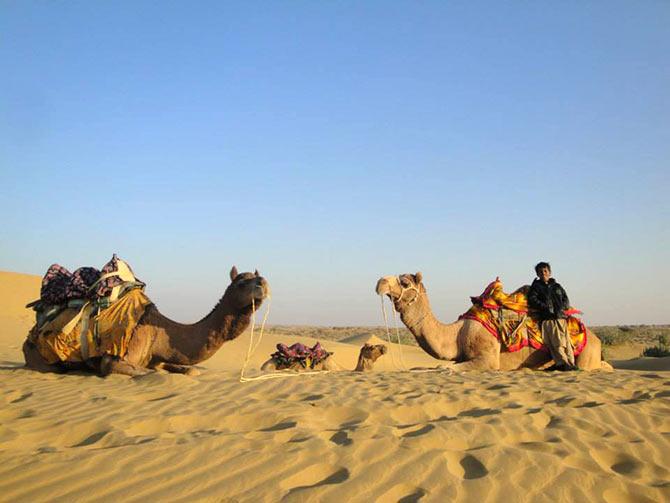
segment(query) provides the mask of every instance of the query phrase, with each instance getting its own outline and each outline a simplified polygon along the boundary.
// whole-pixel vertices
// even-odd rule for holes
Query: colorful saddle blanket
[[[47,305],[60,305],[74,299],[92,299],[112,296],[115,287],[120,287],[125,281],[145,285],[135,277],[129,265],[120,259],[114,254],[111,260],[100,270],[93,267],[81,267],[73,273],[57,263],[50,266],[42,280],[40,295],[40,302]]]
[[[311,348],[300,343],[296,343],[290,346],[281,343],[277,344],[277,351],[271,355],[278,369],[290,368],[296,364],[300,365],[304,368],[313,368],[333,354],[327,351],[318,342]]]
[[[42,326],[34,325],[27,338],[36,345],[38,350],[47,363],[66,362],[80,362],[90,358],[97,357],[107,354],[123,357],[127,353],[129,341],[138,322],[151,302],[140,287],[127,292],[118,300],[110,306],[99,311],[92,302],[87,304],[82,310],[69,308],[62,311],[54,319],[47,322]]]
[[[459,317],[459,319],[471,319],[479,322],[495,337],[501,342],[503,351],[512,352],[518,351],[524,347],[530,346],[535,349],[549,351],[544,344],[538,321],[528,307],[527,298],[528,286],[522,287],[510,294],[504,293],[502,282],[498,278],[489,284],[480,296],[471,298],[473,305],[468,311]],[[573,315],[581,313],[577,310],[572,308],[564,312],[567,316],[568,332],[572,342],[575,356],[581,353],[587,342],[587,335],[586,328],[582,321]]]

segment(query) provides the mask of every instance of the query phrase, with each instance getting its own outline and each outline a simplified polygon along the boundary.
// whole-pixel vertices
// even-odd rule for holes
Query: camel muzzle
[[[390,295],[391,291],[391,290],[390,286],[385,278],[381,278],[378,282],[376,286],[376,291],[377,295]]]

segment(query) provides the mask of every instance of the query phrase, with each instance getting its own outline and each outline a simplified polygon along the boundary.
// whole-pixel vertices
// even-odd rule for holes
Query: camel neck
[[[243,309],[235,309],[224,296],[210,314],[201,320],[191,325],[183,325],[164,318],[162,324],[167,336],[167,343],[170,349],[169,363],[192,365],[208,359],[227,341],[233,340],[243,333],[250,323],[252,312],[251,306]]]
[[[415,302],[401,313],[401,318],[403,322],[413,335],[422,349],[435,358],[450,360],[455,359],[458,353],[457,336],[460,326],[459,322],[449,325],[443,324],[433,314],[427,295],[424,290],[419,296]]]
[[[356,366],[353,371],[368,371],[373,369],[373,362],[372,362],[368,359],[363,357],[363,355],[359,355],[358,361]]]

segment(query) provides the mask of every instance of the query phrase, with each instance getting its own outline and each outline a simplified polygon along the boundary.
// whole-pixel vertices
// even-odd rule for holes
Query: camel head
[[[376,287],[376,293],[381,296],[386,294],[394,304],[396,311],[402,312],[419,298],[422,292],[425,292],[425,288],[422,283],[422,273],[418,272],[415,274],[402,274],[398,276],[385,276],[378,280]]]
[[[367,360],[371,363],[374,363],[376,360],[387,352],[387,347],[383,344],[378,344],[372,345],[367,343],[360,349],[360,358]]]
[[[258,269],[253,273],[248,272],[238,273],[237,269],[234,265],[230,272],[231,283],[226,290],[223,298],[227,297],[233,306],[238,309],[250,308],[253,304],[257,310],[263,301],[270,293],[270,288],[266,279],[259,274]]]

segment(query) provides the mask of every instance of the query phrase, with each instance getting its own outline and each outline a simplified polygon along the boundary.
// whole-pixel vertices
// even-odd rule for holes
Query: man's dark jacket
[[[546,285],[541,279],[535,279],[532,284],[528,293],[528,304],[530,309],[535,311],[541,320],[545,320],[562,318],[566,318],[564,311],[569,308],[569,301],[566,291],[551,277]]]

